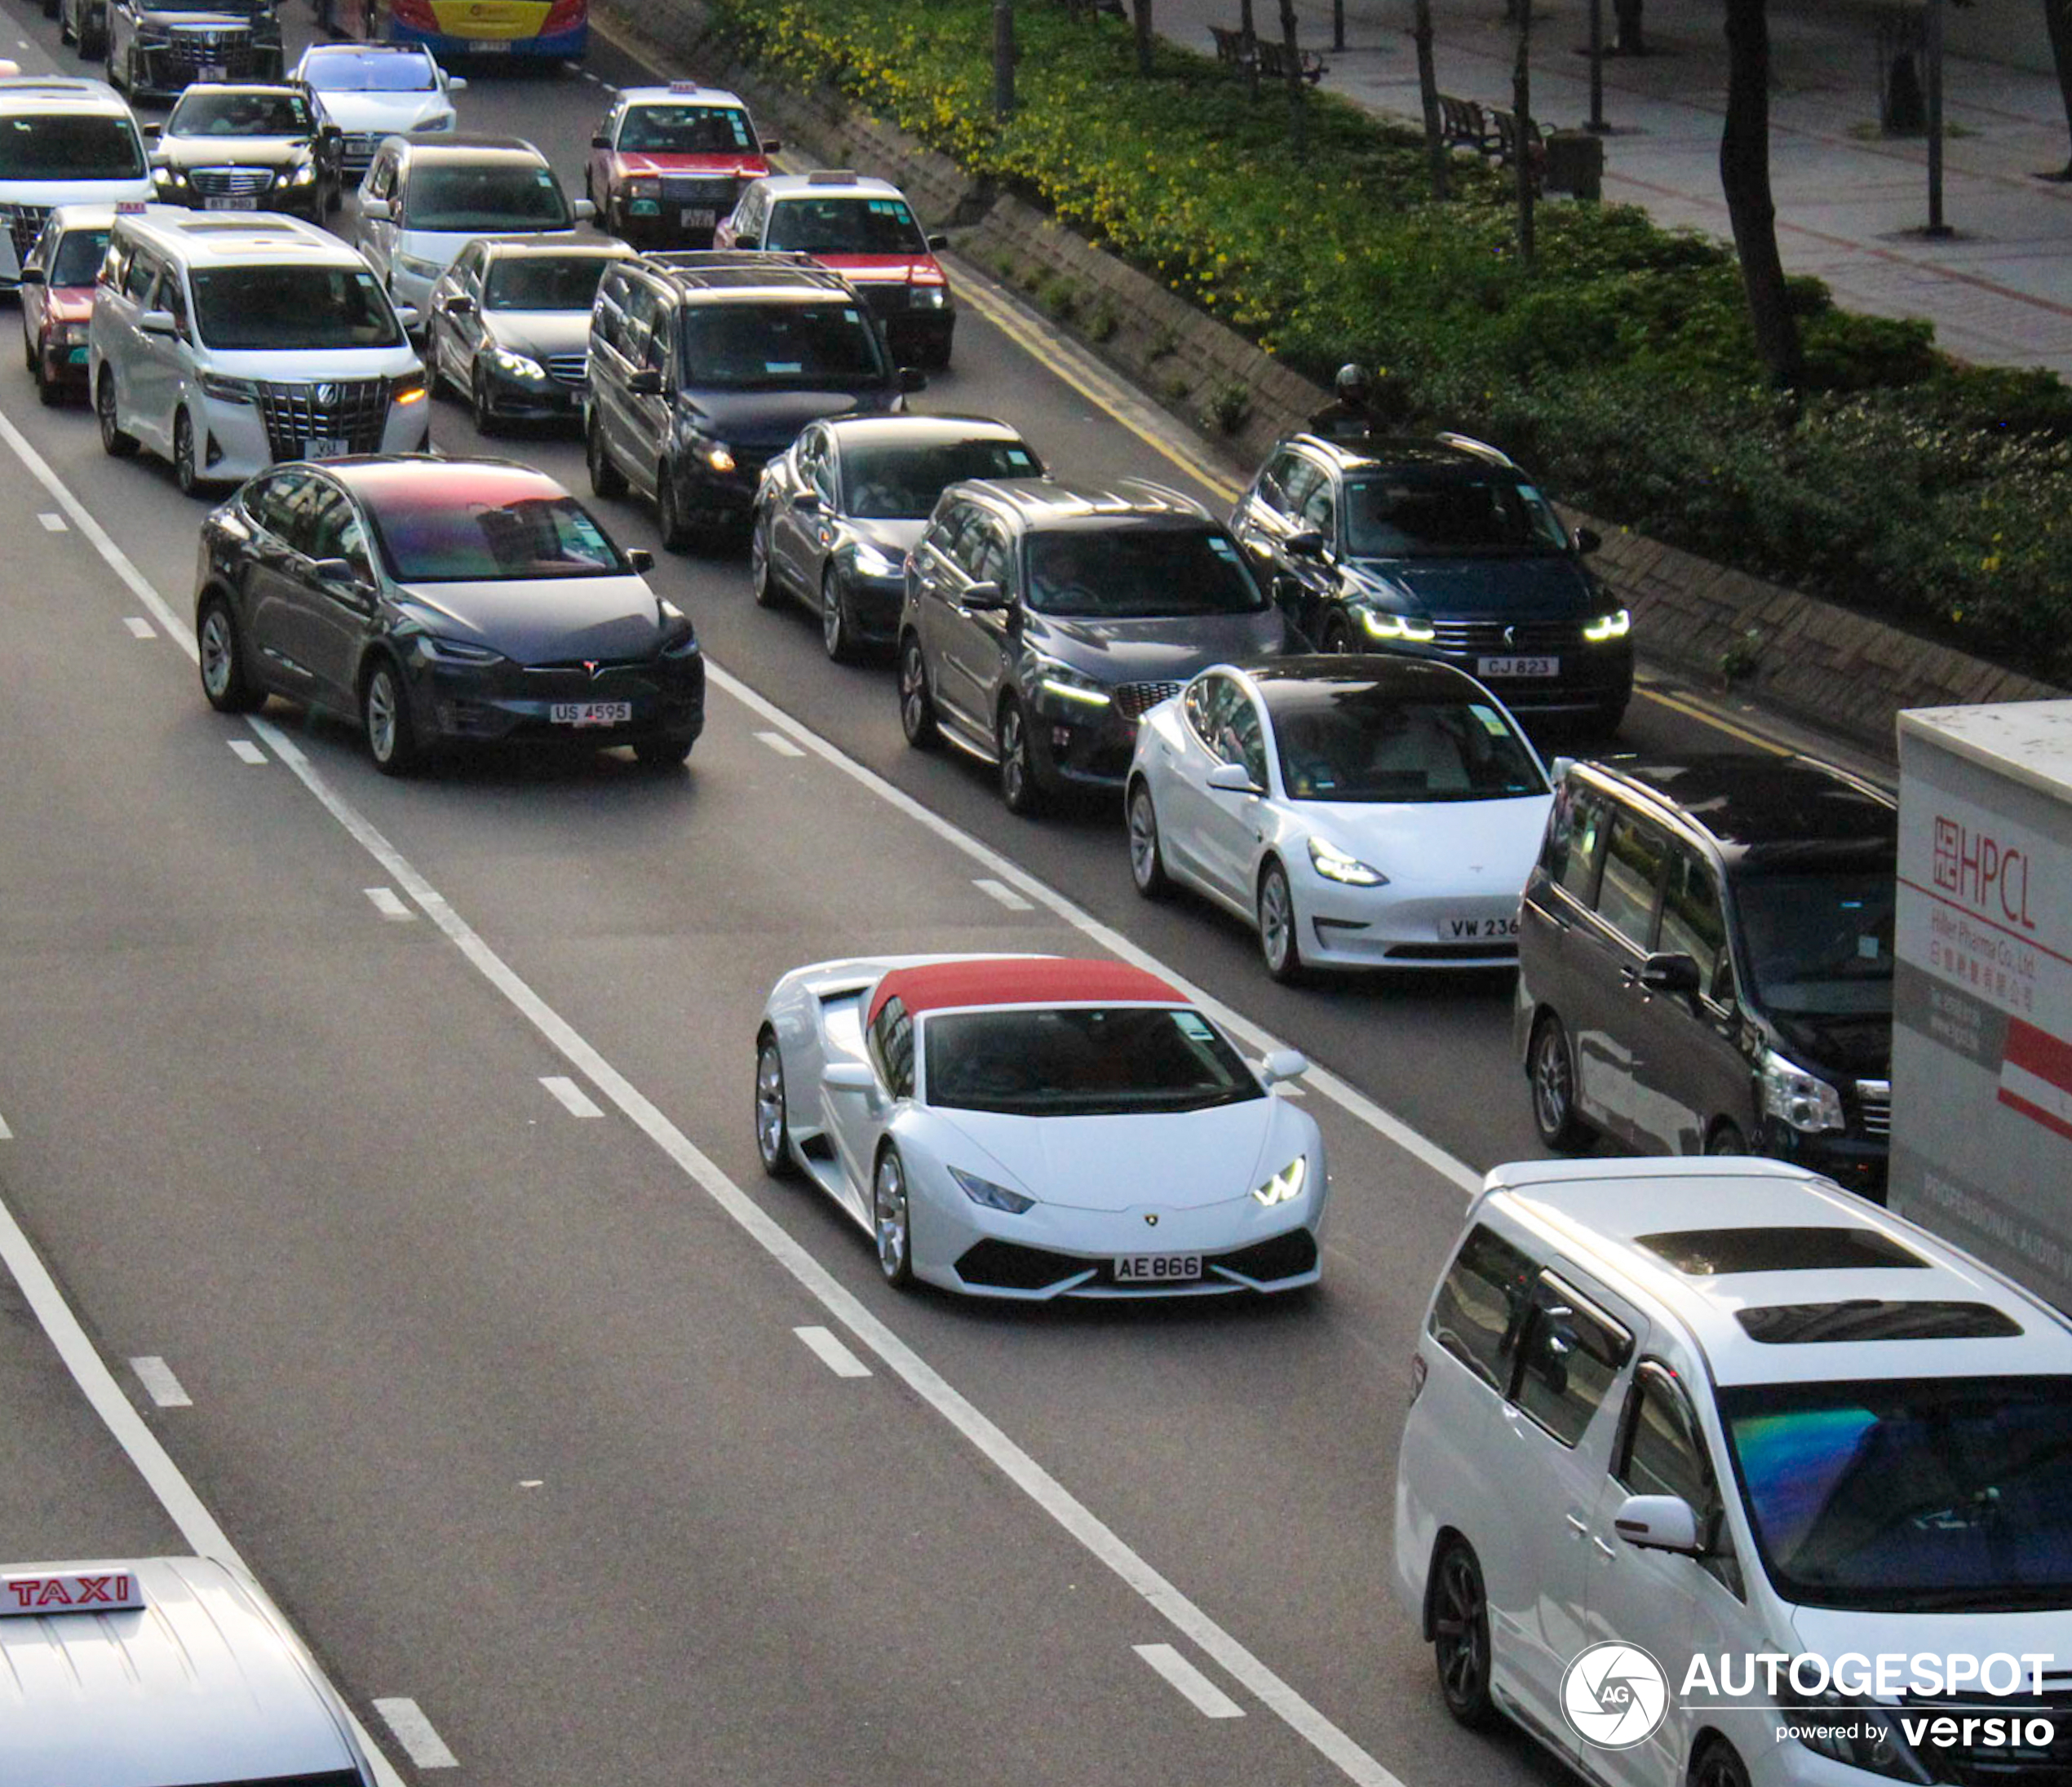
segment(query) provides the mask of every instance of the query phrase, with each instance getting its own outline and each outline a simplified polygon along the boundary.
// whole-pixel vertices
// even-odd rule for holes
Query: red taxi
[[[107,203],[80,203],[58,206],[51,214],[21,266],[20,300],[25,365],[35,379],[39,396],[46,405],[57,405],[70,393],[85,394],[88,378],[87,334],[96,278],[105,254],[117,207]],[[143,210],[140,202],[126,208]]]
[[[668,86],[624,89],[593,136],[584,184],[604,228],[638,247],[702,249],[711,245],[715,224],[733,210],[745,185],[769,174],[768,157],[781,147],[776,140],[759,139],[745,104],[732,92],[680,81]]]
[[[714,247],[805,253],[844,276],[865,299],[882,324],[897,359],[902,364],[945,369],[950,363],[956,311],[947,276],[933,251],[947,245],[945,237],[924,233],[903,193],[888,182],[848,171],[821,170],[799,175],[773,175],[753,183],[715,233]]]

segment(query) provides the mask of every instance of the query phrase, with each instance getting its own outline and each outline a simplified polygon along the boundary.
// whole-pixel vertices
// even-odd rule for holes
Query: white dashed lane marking
[[[807,754],[803,749],[781,733],[771,731],[758,731],[755,736],[778,755],[792,758],[800,758]]]
[[[458,1759],[443,1741],[414,1699],[405,1697],[376,1698],[371,1704],[416,1767],[423,1769],[457,1767]]]
[[[540,1084],[573,1116],[581,1118],[600,1118],[603,1114],[601,1109],[569,1077],[542,1077]]]
[[[42,512],[38,515],[39,524],[47,531],[55,533],[69,531],[69,524],[61,515],[53,512]]]
[[[1135,1652],[1205,1716],[1211,1718],[1224,1719],[1244,1717],[1243,1710],[1169,1643],[1134,1645]]]
[[[998,880],[982,878],[975,880],[973,885],[1010,911],[1028,911],[1034,909],[1032,903]]]
[[[415,914],[392,889],[386,887],[374,887],[362,891],[382,917],[391,921],[410,921]]]
[[[131,617],[126,619],[126,626],[133,636],[140,640],[153,639],[157,636],[155,630],[149,621],[140,617]]]
[[[240,759],[249,765],[263,765],[268,760],[258,745],[247,740],[232,739],[228,741],[229,747]]]
[[[192,1407],[192,1400],[164,1359],[157,1356],[144,1356],[131,1359],[130,1365],[156,1406],[162,1409]]]
[[[12,1139],[12,1133],[3,1119],[0,1119],[0,1140]]]
[[[871,1376],[871,1372],[840,1339],[825,1326],[808,1325],[794,1328],[793,1333],[839,1377],[852,1378]]]

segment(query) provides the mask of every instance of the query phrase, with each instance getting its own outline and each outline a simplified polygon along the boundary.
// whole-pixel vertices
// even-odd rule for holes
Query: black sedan
[[[205,696],[219,711],[250,711],[275,693],[359,720],[379,769],[402,775],[445,742],[559,739],[600,747],[629,745],[644,765],[672,766],[686,759],[704,723],[704,663],[690,621],[647,586],[649,554],[621,551],[582,506],[546,475],[511,462],[392,455],[281,465],[250,480],[203,524],[196,603],[201,677]]]
[[[340,133],[323,118],[309,91],[296,82],[256,84],[199,84],[188,88],[162,126],[145,127],[159,138],[151,156],[154,197],[163,202],[208,210],[283,210],[317,223],[340,204]]]
[[[813,424],[764,468],[755,501],[750,546],[751,583],[758,604],[772,607],[789,594],[819,613],[827,655],[841,662],[866,646],[892,644],[904,595],[904,564],[944,489],[967,479],[1031,477],[1044,469],[1021,436],[1004,423],[980,417],[903,414],[839,418]]]
[[[581,422],[593,302],[604,268],[613,260],[631,257],[634,250],[618,241],[578,242],[563,238],[484,238],[468,244],[432,288],[427,307],[425,360],[435,387],[442,385],[468,399],[478,431],[490,434],[506,420]]]

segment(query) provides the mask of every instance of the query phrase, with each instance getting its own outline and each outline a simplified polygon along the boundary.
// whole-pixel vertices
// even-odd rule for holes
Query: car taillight
[[[413,28],[431,31],[438,29],[438,20],[429,0],[392,0],[391,11],[394,22]]]
[[[1425,1384],[1428,1369],[1427,1361],[1421,1353],[1414,1353],[1411,1365],[1411,1384],[1410,1402],[1414,1404]]]
[[[555,0],[541,29],[542,35],[571,29],[582,22],[587,6],[587,0]]]

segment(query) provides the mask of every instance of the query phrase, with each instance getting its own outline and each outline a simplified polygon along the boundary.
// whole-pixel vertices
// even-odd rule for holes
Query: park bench
[[[1494,152],[1495,138],[1480,104],[1442,93],[1437,95],[1441,119],[1441,139],[1449,148],[1463,146],[1485,156]]]
[[[1237,73],[1256,73],[1269,82],[1286,79],[1286,46],[1277,39],[1252,38],[1249,42],[1242,31],[1211,25],[1210,29],[1218,62]],[[1315,53],[1299,51],[1301,79],[1314,86],[1328,69]]]

